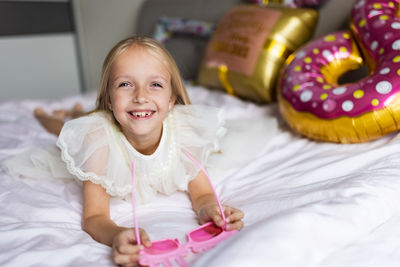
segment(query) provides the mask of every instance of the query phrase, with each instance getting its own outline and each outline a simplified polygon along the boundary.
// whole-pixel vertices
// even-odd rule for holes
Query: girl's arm
[[[142,248],[136,244],[136,237],[133,229],[118,226],[110,219],[109,210],[110,210],[109,203],[109,196],[101,185],[95,184],[89,181],[85,181],[83,184],[83,203],[82,226],[83,230],[87,232],[92,238],[99,242],[112,247],[113,259],[115,263],[125,265],[125,264],[136,263],[139,259],[138,251]],[[152,245],[145,231],[141,229],[140,233],[143,244],[147,246]]]
[[[206,175],[202,171],[188,184],[188,189],[192,204],[193,209],[199,218],[200,225],[204,223],[211,220],[217,225],[221,227],[224,225],[218,206],[216,199],[211,186]],[[240,210],[227,206],[223,205],[225,215],[227,224],[226,227],[227,230],[239,230],[244,226],[242,221],[244,214]]]
[[[87,232],[92,238],[101,243],[111,246],[114,238],[118,233],[127,229],[122,227],[117,226],[110,218],[109,213],[109,201],[110,197],[106,192],[104,188],[99,185],[93,183],[89,181],[85,181],[83,184],[83,203],[82,226],[83,230]]]

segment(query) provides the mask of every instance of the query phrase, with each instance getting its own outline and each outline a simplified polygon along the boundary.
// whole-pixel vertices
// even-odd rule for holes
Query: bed
[[[232,171],[229,175],[216,181],[216,188],[223,202],[240,208],[245,212],[244,229],[212,250],[197,254],[189,254],[186,259],[190,266],[309,266],[332,267],[398,266],[400,259],[400,154],[400,136],[393,134],[369,143],[346,145],[311,141],[292,132],[281,119],[276,104],[258,105],[206,88],[187,84],[191,99],[196,103],[223,107],[231,118],[242,118],[268,116],[279,121],[279,130],[270,141],[261,156]],[[113,266],[110,256],[111,249],[95,241],[80,228],[82,201],[80,187],[76,182],[67,180],[53,181],[25,179],[14,179],[2,169],[0,175],[0,197],[2,205],[0,212],[0,266]],[[46,132],[31,115],[35,106],[43,106],[49,111],[55,108],[68,108],[78,101],[88,110],[94,106],[95,95],[91,93],[52,100],[32,100],[8,101],[0,104],[0,161],[34,147],[53,145],[57,138]],[[155,202],[137,207],[138,220],[146,229],[152,240],[176,237],[185,242],[185,234],[198,225],[186,193],[178,192],[169,197],[159,195]],[[123,226],[133,226],[131,203],[125,200],[113,199],[111,203],[112,219]]]
[[[368,143],[345,145],[312,141],[291,131],[279,114],[277,104],[259,105],[216,91],[187,82],[188,91],[193,103],[222,107],[231,118],[269,117],[277,121],[279,128],[260,155],[215,182],[217,191],[223,202],[242,209],[245,214],[245,227],[238,233],[209,251],[197,254],[190,253],[186,259],[190,266],[206,266],[341,267],[400,266],[400,136],[396,133]],[[0,266],[114,266],[110,257],[111,249],[95,241],[81,229],[81,213],[82,205],[81,188],[75,181],[67,180],[51,181],[40,179],[13,178],[4,169],[0,168]],[[56,99],[20,100],[0,102],[0,163],[29,149],[54,145],[56,137],[46,132],[33,117],[32,112],[35,107],[42,106],[49,112],[59,108],[70,108],[76,102],[82,103],[86,111],[94,107],[95,93],[89,92]],[[154,202],[137,207],[138,220],[153,240],[164,238],[179,238],[183,244],[186,240],[185,234],[198,225],[187,195],[181,191],[167,197],[160,194]],[[150,34],[153,28],[148,25],[155,22],[163,11],[174,17],[184,12],[193,18],[214,21],[226,8],[240,0],[222,0],[218,8],[208,10],[197,0],[183,6],[184,0],[168,1],[168,5],[161,0],[147,0],[142,8],[138,32]],[[167,44],[183,71],[185,79],[192,79],[197,67],[199,56],[196,49],[204,49],[205,41],[196,42],[180,37]],[[351,6],[353,1],[337,0],[326,3],[316,37],[341,24],[342,5]],[[120,199],[111,199],[111,216],[119,225],[133,227],[132,208],[130,202]],[[328,10],[336,6],[336,13]],[[189,47],[189,51],[183,51],[182,47]],[[331,21],[333,16],[338,16],[336,21]],[[176,9],[176,4],[185,8]],[[198,8],[192,8],[196,1]],[[203,2],[216,3],[212,0]]]

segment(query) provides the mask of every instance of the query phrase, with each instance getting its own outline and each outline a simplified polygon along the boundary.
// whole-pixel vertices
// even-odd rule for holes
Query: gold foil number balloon
[[[209,42],[204,59],[199,71],[198,80],[199,84],[224,90],[231,94],[257,102],[271,102],[276,96],[275,89],[280,70],[289,54],[295,50],[311,38],[317,21],[317,12],[313,10],[288,8],[265,8],[254,5],[242,5],[234,8],[225,15],[218,24],[216,29]]]

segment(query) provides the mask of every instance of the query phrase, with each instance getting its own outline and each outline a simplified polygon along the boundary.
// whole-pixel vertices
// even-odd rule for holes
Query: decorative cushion
[[[231,9],[220,21],[207,46],[206,52],[198,74],[198,83],[205,86],[217,88],[225,90],[229,93],[260,103],[272,102],[275,98],[275,89],[280,70],[286,58],[293,52],[312,37],[317,23],[318,13],[312,9],[304,9],[277,7],[262,7],[255,5],[240,5]]]
[[[208,38],[214,31],[215,27],[215,23],[208,22],[183,18],[161,17],[157,22],[154,34],[153,33],[153,38],[158,41],[165,44],[169,40],[173,34],[187,34],[190,36],[196,36]]]
[[[260,5],[265,6],[269,4],[280,4],[289,7],[297,8],[308,7],[318,8],[319,7],[327,1],[328,0],[247,0],[247,2],[251,3],[255,3]]]

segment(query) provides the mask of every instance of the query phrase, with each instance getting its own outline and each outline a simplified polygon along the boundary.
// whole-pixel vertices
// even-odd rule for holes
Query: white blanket
[[[243,230],[211,250],[198,254],[190,254],[185,258],[191,266],[262,266],[281,267],[308,266],[333,267],[400,266],[400,138],[394,134],[369,143],[344,145],[310,141],[292,132],[281,120],[276,104],[260,106],[199,87],[188,86],[192,102],[224,107],[232,118],[242,117],[273,116],[279,121],[280,128],[261,157],[255,159],[223,179],[216,181],[216,188],[223,202],[241,209],[245,212],[245,226]],[[113,266],[110,255],[112,249],[95,241],[80,228],[82,202],[80,186],[75,182],[16,179],[1,170],[0,175],[0,266]],[[54,144],[57,138],[49,134],[33,119],[32,112],[33,108],[40,105],[50,111],[56,108],[69,108],[77,101],[81,102],[87,110],[93,107],[95,96],[91,94],[61,99],[56,101],[9,101],[0,104],[0,162],[32,147]],[[145,229],[153,240],[164,238],[179,238],[182,243],[186,242],[185,234],[198,225],[186,193],[179,192],[169,197],[160,195],[155,202],[137,207],[139,225]],[[111,217],[120,225],[133,226],[131,204],[123,200],[113,199],[111,205]]]

